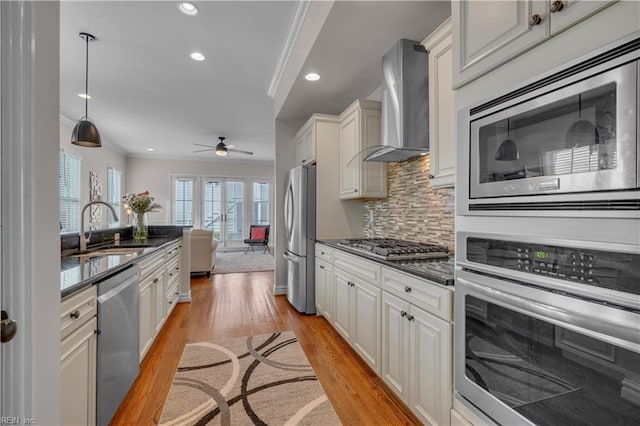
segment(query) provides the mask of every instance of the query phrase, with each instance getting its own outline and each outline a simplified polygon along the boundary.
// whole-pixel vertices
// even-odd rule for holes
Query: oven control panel
[[[603,251],[555,246],[472,237],[468,237],[466,241],[467,261],[543,276],[616,290],[627,293],[640,294],[640,254]]]

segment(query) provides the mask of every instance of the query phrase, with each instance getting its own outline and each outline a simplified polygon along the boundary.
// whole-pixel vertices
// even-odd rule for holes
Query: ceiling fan
[[[217,137],[220,141],[214,148],[214,146],[195,143],[193,144],[198,146],[207,147],[207,149],[193,151],[193,153],[205,152],[208,151],[215,150],[216,155],[221,156],[226,156],[230,153],[237,153],[249,155],[253,155],[253,152],[243,150],[235,149],[233,145],[227,145],[224,143],[225,137]]]

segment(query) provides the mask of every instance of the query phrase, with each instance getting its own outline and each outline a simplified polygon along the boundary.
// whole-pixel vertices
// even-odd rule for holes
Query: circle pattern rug
[[[165,404],[160,421],[162,425],[339,425],[340,421],[308,361],[293,332],[288,331],[270,334],[231,339],[220,342],[201,342],[186,345]]]

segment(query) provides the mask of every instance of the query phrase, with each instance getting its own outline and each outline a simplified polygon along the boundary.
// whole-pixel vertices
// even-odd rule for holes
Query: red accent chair
[[[249,250],[250,248],[253,253],[254,246],[264,246],[265,248],[263,254],[269,252],[270,254],[269,239],[269,235],[270,225],[250,225],[250,229],[249,238],[244,240],[244,243],[247,244],[247,248],[245,251],[245,255]]]

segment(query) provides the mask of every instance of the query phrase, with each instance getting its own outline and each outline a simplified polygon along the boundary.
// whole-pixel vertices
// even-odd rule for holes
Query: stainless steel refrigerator
[[[287,265],[287,297],[289,301],[299,312],[307,314],[315,314],[315,252],[316,222],[316,171],[315,167],[297,166],[289,171],[286,180],[286,187],[284,208],[285,234],[287,244],[284,254]]]

